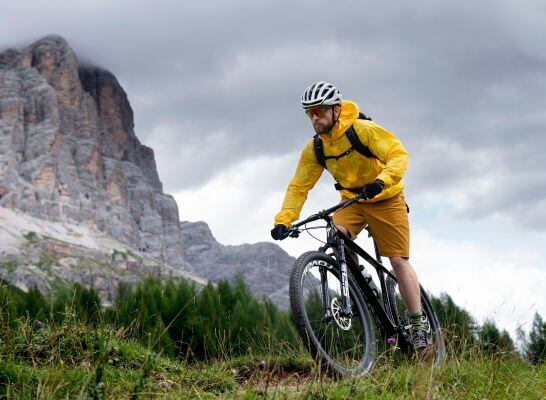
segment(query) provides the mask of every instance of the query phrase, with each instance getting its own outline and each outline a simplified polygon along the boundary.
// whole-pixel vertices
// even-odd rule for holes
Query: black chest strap
[[[351,145],[349,149],[339,155],[331,156],[325,156],[324,152],[323,143],[318,133],[314,137],[314,151],[318,162],[327,170],[326,160],[333,159],[337,160],[349,154],[354,150],[355,150],[362,155],[369,158],[377,158],[366,145],[363,144],[359,138],[352,124],[345,133]],[[372,120],[368,117],[362,113],[359,113],[358,119]]]
[[[323,143],[318,133],[314,137],[314,150],[317,161],[321,164],[324,169],[328,170],[326,163],[326,160],[331,159],[337,160],[349,154],[355,150],[362,155],[369,158],[374,158],[378,159],[371,151],[368,146],[364,145],[359,138],[355,130],[352,124],[345,133],[351,145],[351,147],[341,154],[333,156],[325,156],[324,152]],[[362,188],[345,188],[337,181],[335,185],[336,190],[347,190],[356,193],[361,192]],[[358,119],[370,120],[372,119],[360,112]]]
[[[314,136],[314,144],[315,154],[319,163],[327,170],[326,160],[332,159],[337,160],[349,154],[354,150],[355,150],[354,146],[351,147],[344,152],[338,155],[332,156],[325,156],[323,147],[323,143],[318,134]]]

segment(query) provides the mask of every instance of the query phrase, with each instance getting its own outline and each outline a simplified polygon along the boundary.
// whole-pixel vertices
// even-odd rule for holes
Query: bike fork
[[[327,269],[324,267],[320,267],[321,282],[322,290],[322,297],[323,309],[324,321],[327,322],[331,321],[332,315],[330,309],[330,300],[328,284],[327,279]]]
[[[349,295],[347,267],[345,255],[345,250],[344,243],[343,239],[339,239],[339,245],[338,249],[340,255],[339,259],[340,263],[340,271],[342,299],[342,311],[345,316],[352,316],[352,311],[349,304]]]

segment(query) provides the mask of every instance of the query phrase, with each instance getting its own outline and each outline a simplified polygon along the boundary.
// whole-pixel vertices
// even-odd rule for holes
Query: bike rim
[[[336,269],[324,261],[319,262],[315,261],[306,264],[301,277],[301,305],[304,317],[310,329],[310,337],[321,356],[338,370],[345,374],[360,373],[365,366],[369,353],[370,330],[361,304],[352,287],[349,287],[350,307],[354,315],[347,316],[343,314],[340,280]],[[325,270],[326,280],[326,290],[329,296],[328,309],[331,314],[329,318],[325,318],[323,306],[323,290],[321,270]]]

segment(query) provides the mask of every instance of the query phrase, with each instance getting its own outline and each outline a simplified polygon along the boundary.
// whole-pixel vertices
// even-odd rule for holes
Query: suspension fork
[[[328,225],[327,228],[327,244],[318,250],[324,251],[328,248],[333,248],[336,253],[339,264],[339,268],[341,285],[341,295],[342,303],[341,316],[352,316],[352,309],[350,305],[347,266],[345,252],[344,240],[336,234],[337,229],[333,223],[332,219],[328,216],[326,220]],[[326,279],[326,271],[323,267],[320,271],[321,275],[323,308],[325,319],[332,316],[331,315],[329,304],[330,302]]]
[[[339,253],[340,273],[342,300],[342,314],[345,316],[352,316],[352,311],[349,302],[349,289],[347,267],[345,252],[344,239],[337,237],[336,241],[337,247]]]
[[[328,323],[332,318],[332,314],[330,308],[330,294],[328,288],[327,275],[327,271],[326,267],[322,266],[319,269],[321,278],[322,296],[323,309],[324,321]]]

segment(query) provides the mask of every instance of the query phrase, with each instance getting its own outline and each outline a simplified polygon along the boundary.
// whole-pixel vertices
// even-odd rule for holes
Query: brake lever
[[[297,228],[290,228],[286,233],[283,238],[284,239],[288,237],[298,238],[300,232],[299,231]]]

